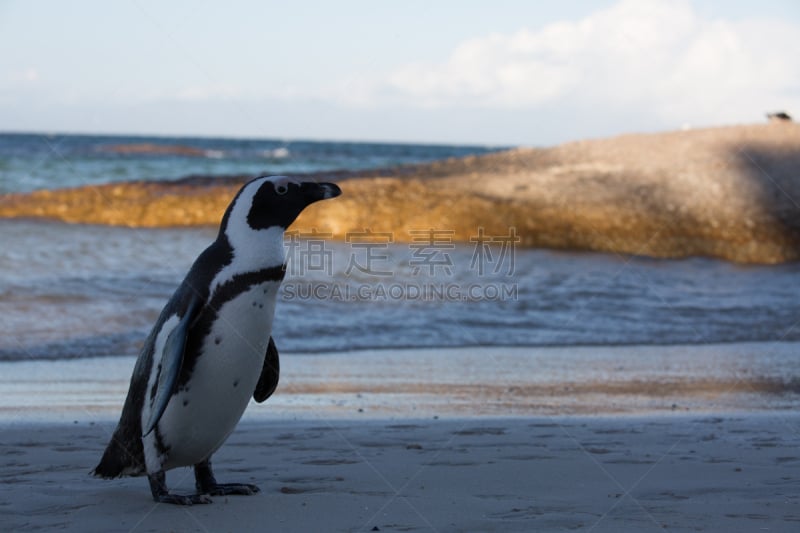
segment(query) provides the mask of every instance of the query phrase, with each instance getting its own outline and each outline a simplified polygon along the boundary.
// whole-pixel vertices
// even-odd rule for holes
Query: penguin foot
[[[180,495],[169,493],[163,493],[165,494],[154,495],[154,500],[159,503],[166,503],[180,505],[209,504],[212,503],[211,498],[204,494]]]
[[[261,491],[258,486],[252,484],[234,483],[228,483],[220,484],[218,483],[207,487],[203,487],[198,490],[202,493],[213,496],[228,495],[252,495]]]
[[[227,483],[223,484],[217,483],[212,470],[210,461],[208,459],[200,463],[194,465],[195,472],[196,484],[198,493],[215,496],[224,495],[252,495],[261,491],[257,485],[240,483]]]
[[[150,484],[151,491],[154,501],[160,503],[166,503],[180,505],[209,504],[213,502],[206,494],[180,495],[169,493],[166,487],[165,477],[165,473],[162,471],[154,474],[148,475],[148,480]]]

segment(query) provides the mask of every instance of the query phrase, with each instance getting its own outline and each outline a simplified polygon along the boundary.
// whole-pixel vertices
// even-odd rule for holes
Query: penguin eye
[[[288,191],[288,186],[284,184],[279,184],[275,186],[275,190],[278,195],[283,195],[287,193]]]

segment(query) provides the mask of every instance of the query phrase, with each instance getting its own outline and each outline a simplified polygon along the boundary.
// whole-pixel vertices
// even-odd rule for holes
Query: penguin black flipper
[[[159,375],[156,396],[153,404],[153,408],[143,435],[146,436],[155,428],[164,412],[171,397],[175,391],[183,361],[189,329],[201,307],[201,298],[194,292],[185,313],[176,326],[170,333],[166,341],[161,358]]]
[[[261,403],[271,396],[276,389],[279,379],[279,355],[272,336],[270,337],[265,356],[264,364],[255,390],[253,396],[256,402]]]

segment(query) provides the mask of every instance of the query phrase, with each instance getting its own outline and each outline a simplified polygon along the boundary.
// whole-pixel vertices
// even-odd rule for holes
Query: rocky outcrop
[[[454,241],[469,241],[482,228],[486,236],[507,236],[512,226],[525,246],[614,252],[659,257],[711,256],[744,263],[776,263],[800,259],[800,125],[790,122],[770,123],[651,134],[638,134],[569,143],[550,148],[523,148],[390,171],[376,171],[374,176],[339,176],[344,195],[322,206],[310,206],[297,221],[294,228],[327,232],[340,239],[353,229],[392,232],[396,241],[410,241],[413,230],[432,229],[443,231]],[[0,217],[52,217],[66,222],[142,226],[216,225],[241,180],[191,181],[180,183],[128,183],[0,196]]]

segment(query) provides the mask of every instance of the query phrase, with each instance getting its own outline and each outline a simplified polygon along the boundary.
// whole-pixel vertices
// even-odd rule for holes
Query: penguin
[[[302,181],[283,176],[260,176],[243,185],[224,213],[216,240],[200,254],[158,317],[138,356],[118,425],[93,475],[101,478],[147,475],[154,501],[182,505],[210,503],[212,495],[253,494],[260,490],[256,485],[240,483],[221,484],[215,480],[210,457],[221,447],[238,423],[251,397],[261,404],[276,390],[279,376],[279,356],[271,333],[278,289],[285,272],[284,231],[309,204],[341,195],[337,184]],[[165,471],[184,466],[194,466],[197,494],[175,495],[167,490]]]

